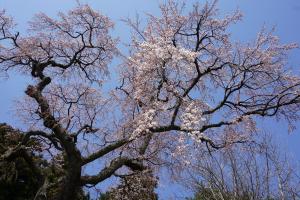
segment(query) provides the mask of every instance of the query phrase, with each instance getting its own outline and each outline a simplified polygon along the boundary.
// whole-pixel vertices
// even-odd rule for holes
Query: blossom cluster
[[[156,40],[149,42],[142,42],[140,45],[140,54],[142,54],[142,56],[147,56],[146,58],[152,59],[156,59],[164,61],[172,60],[174,63],[178,62],[182,60],[185,60],[192,63],[199,53],[191,51],[182,47],[176,47],[173,45],[163,40],[163,38],[157,38]]]
[[[192,102],[186,107],[185,107],[184,111],[181,117],[182,123],[182,128],[188,130],[199,130],[203,124],[206,120],[206,118],[202,116],[202,112],[203,112],[199,106],[194,102]]]
[[[157,121],[155,121],[156,110],[154,109],[148,109],[143,113],[138,116],[136,120],[133,121],[137,124],[135,125],[135,130],[132,132],[131,139],[137,138],[143,134],[149,133],[150,129],[155,127],[158,125]]]
[[[155,194],[154,190],[157,184],[157,178],[153,176],[152,172],[149,170],[144,170],[146,171],[136,172],[133,174],[125,177],[121,180],[121,184],[116,188],[112,189],[109,193],[109,199],[114,200],[138,200],[136,199],[143,200],[155,200],[157,199],[157,195]]]
[[[176,46],[167,41],[162,38],[156,38],[155,40],[148,42],[144,42],[136,43],[136,47],[137,51],[129,58],[127,63],[130,68],[134,69],[135,75],[133,78],[134,80],[134,98],[140,98],[144,96],[149,96],[148,93],[152,94],[157,92],[157,86],[160,81],[165,77],[168,81],[168,85],[164,85],[167,87],[173,87],[173,92],[176,92],[177,88],[171,85],[179,81],[178,77],[189,79],[186,77],[191,77],[195,72],[194,62],[198,55],[198,53],[182,47]]]

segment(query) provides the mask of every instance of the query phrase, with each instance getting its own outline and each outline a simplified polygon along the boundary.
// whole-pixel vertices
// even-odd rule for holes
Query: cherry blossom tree
[[[294,44],[281,45],[278,38],[263,28],[254,42],[247,44],[233,42],[227,29],[230,25],[239,21],[243,15],[238,11],[219,19],[216,1],[202,5],[195,3],[188,12],[184,5],[174,0],[170,0],[160,6],[161,16],[147,15],[147,23],[143,28],[139,20],[125,20],[134,32],[129,48],[130,52],[128,56],[123,56],[116,46],[118,41],[109,35],[114,25],[107,17],[94,10],[89,5],[80,5],[67,13],[58,13],[58,17],[54,19],[42,13],[38,14],[29,24],[29,33],[23,36],[15,30],[14,20],[1,10],[0,17],[0,72],[10,75],[20,72],[32,78],[32,82],[25,91],[26,97],[17,101],[16,113],[27,126],[22,131],[24,137],[20,142],[1,156],[1,160],[7,160],[17,152],[26,150],[28,142],[34,138],[43,142],[43,155],[55,160],[63,172],[60,178],[51,184],[57,185],[59,189],[56,199],[76,199],[76,191],[85,186],[94,186],[112,177],[152,169],[174,161],[189,163],[188,156],[198,148],[219,149],[233,144],[247,141],[248,136],[256,131],[256,120],[262,117],[274,117],[287,120],[291,126],[298,119],[300,100],[299,86],[300,79],[286,67],[288,51],[298,47]],[[125,57],[117,70],[120,81],[115,90],[107,91],[106,84],[114,84],[109,81],[110,63],[114,57]],[[88,174],[84,168],[96,162],[101,163],[94,167],[95,174]],[[47,191],[46,177],[41,180],[41,184]]]

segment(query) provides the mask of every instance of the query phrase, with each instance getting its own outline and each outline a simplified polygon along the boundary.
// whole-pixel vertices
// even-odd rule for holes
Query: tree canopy
[[[300,77],[290,72],[286,65],[288,52],[298,46],[294,44],[281,44],[278,37],[274,36],[272,32],[262,28],[254,42],[245,44],[233,41],[228,30],[229,26],[241,20],[242,14],[238,11],[222,18],[218,17],[217,2],[203,4],[195,3],[188,11],[180,1],[170,0],[160,6],[161,15],[157,16],[150,14],[146,16],[148,22],[144,25],[137,19],[124,20],[133,31],[131,43],[128,47],[128,54],[124,55],[118,48],[118,40],[112,36],[113,21],[88,5],[80,5],[66,13],[59,12],[56,18],[52,18],[42,13],[36,15],[29,23],[29,33],[22,35],[17,31],[13,19],[4,11],[0,11],[0,72],[13,78],[13,74],[20,73],[32,78],[32,82],[27,86],[24,98],[19,100],[15,107],[19,117],[26,125],[21,132],[10,126],[10,132],[18,132],[15,142],[5,138],[0,140],[5,146],[1,153],[0,162],[3,167],[16,156],[22,160],[22,165],[31,165],[32,171],[38,178],[32,185],[32,189],[39,188],[35,196],[43,190],[48,199],[68,200],[82,198],[82,187],[91,188],[113,177],[131,177],[123,180],[138,181],[142,184],[145,175],[152,184],[151,192],[155,186],[155,174],[162,166],[184,170],[194,161],[195,151],[211,151],[229,147],[234,144],[247,142],[253,133],[258,132],[256,121],[262,118],[273,117],[286,120],[292,127],[299,117],[300,95]],[[43,172],[42,160],[59,170],[51,180],[51,173]],[[112,73],[120,78],[115,89],[107,90],[106,85],[111,83],[108,76]],[[115,72],[112,68],[112,60],[116,58],[121,58],[122,62]],[[93,175],[84,169],[96,163]],[[54,184],[55,188],[53,197],[48,194]],[[125,191],[121,180],[120,193]],[[156,199],[156,195],[151,193],[149,198]],[[38,155],[31,153],[38,150]],[[145,191],[142,186],[138,191]]]

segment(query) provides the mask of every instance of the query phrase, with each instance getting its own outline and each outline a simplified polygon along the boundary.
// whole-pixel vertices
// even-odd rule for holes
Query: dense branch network
[[[184,11],[184,7],[172,0],[160,6],[162,15],[158,17],[149,14],[147,26],[140,27],[139,21],[127,20],[128,25],[136,32],[132,39],[130,55],[124,61],[120,70],[121,86],[109,93],[105,93],[101,86],[107,81],[108,66],[114,56],[119,53],[116,47],[116,41],[108,34],[113,26],[110,20],[86,5],[81,5],[66,14],[60,12],[57,19],[53,19],[44,14],[38,14],[30,23],[30,35],[22,37],[15,31],[13,20],[1,10],[0,17],[0,60],[1,72],[20,71],[32,77],[35,82],[27,87],[25,100],[20,100],[18,110],[30,127],[19,144],[0,157],[3,161],[23,149],[32,138],[42,138],[45,150],[54,155],[63,155],[63,161],[66,166],[59,199],[73,199],[77,188],[87,185],[96,185],[120,171],[126,173],[124,167],[132,171],[141,171],[166,159],[162,154],[164,149],[172,150],[172,155],[182,154],[182,149],[192,142],[198,145],[205,142],[207,147],[218,149],[232,144],[246,141],[248,135],[256,130],[255,121],[258,117],[276,116],[285,118],[290,122],[297,120],[300,101],[299,87],[300,83],[299,77],[288,72],[286,68],[286,53],[297,46],[293,45],[280,45],[278,38],[265,30],[261,31],[254,43],[245,45],[232,42],[227,29],[230,24],[235,23],[241,19],[241,13],[237,12],[221,19],[217,18],[216,2],[202,6],[195,4],[190,12]],[[100,160],[102,168],[94,175],[83,174],[83,167]]]

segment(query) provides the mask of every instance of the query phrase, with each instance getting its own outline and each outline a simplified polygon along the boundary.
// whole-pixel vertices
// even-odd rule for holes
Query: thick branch
[[[144,170],[145,168],[141,163],[135,160],[133,160],[127,157],[119,157],[111,162],[109,166],[101,170],[97,175],[93,176],[85,176],[81,177],[81,185],[85,185],[90,184],[95,185],[103,181],[111,176],[119,169],[124,166],[126,166],[132,170]]]
[[[128,143],[129,141],[125,139],[119,141],[109,145],[92,154],[87,157],[82,159],[82,165],[85,165],[105,155],[108,153],[109,153],[122,146]]]

